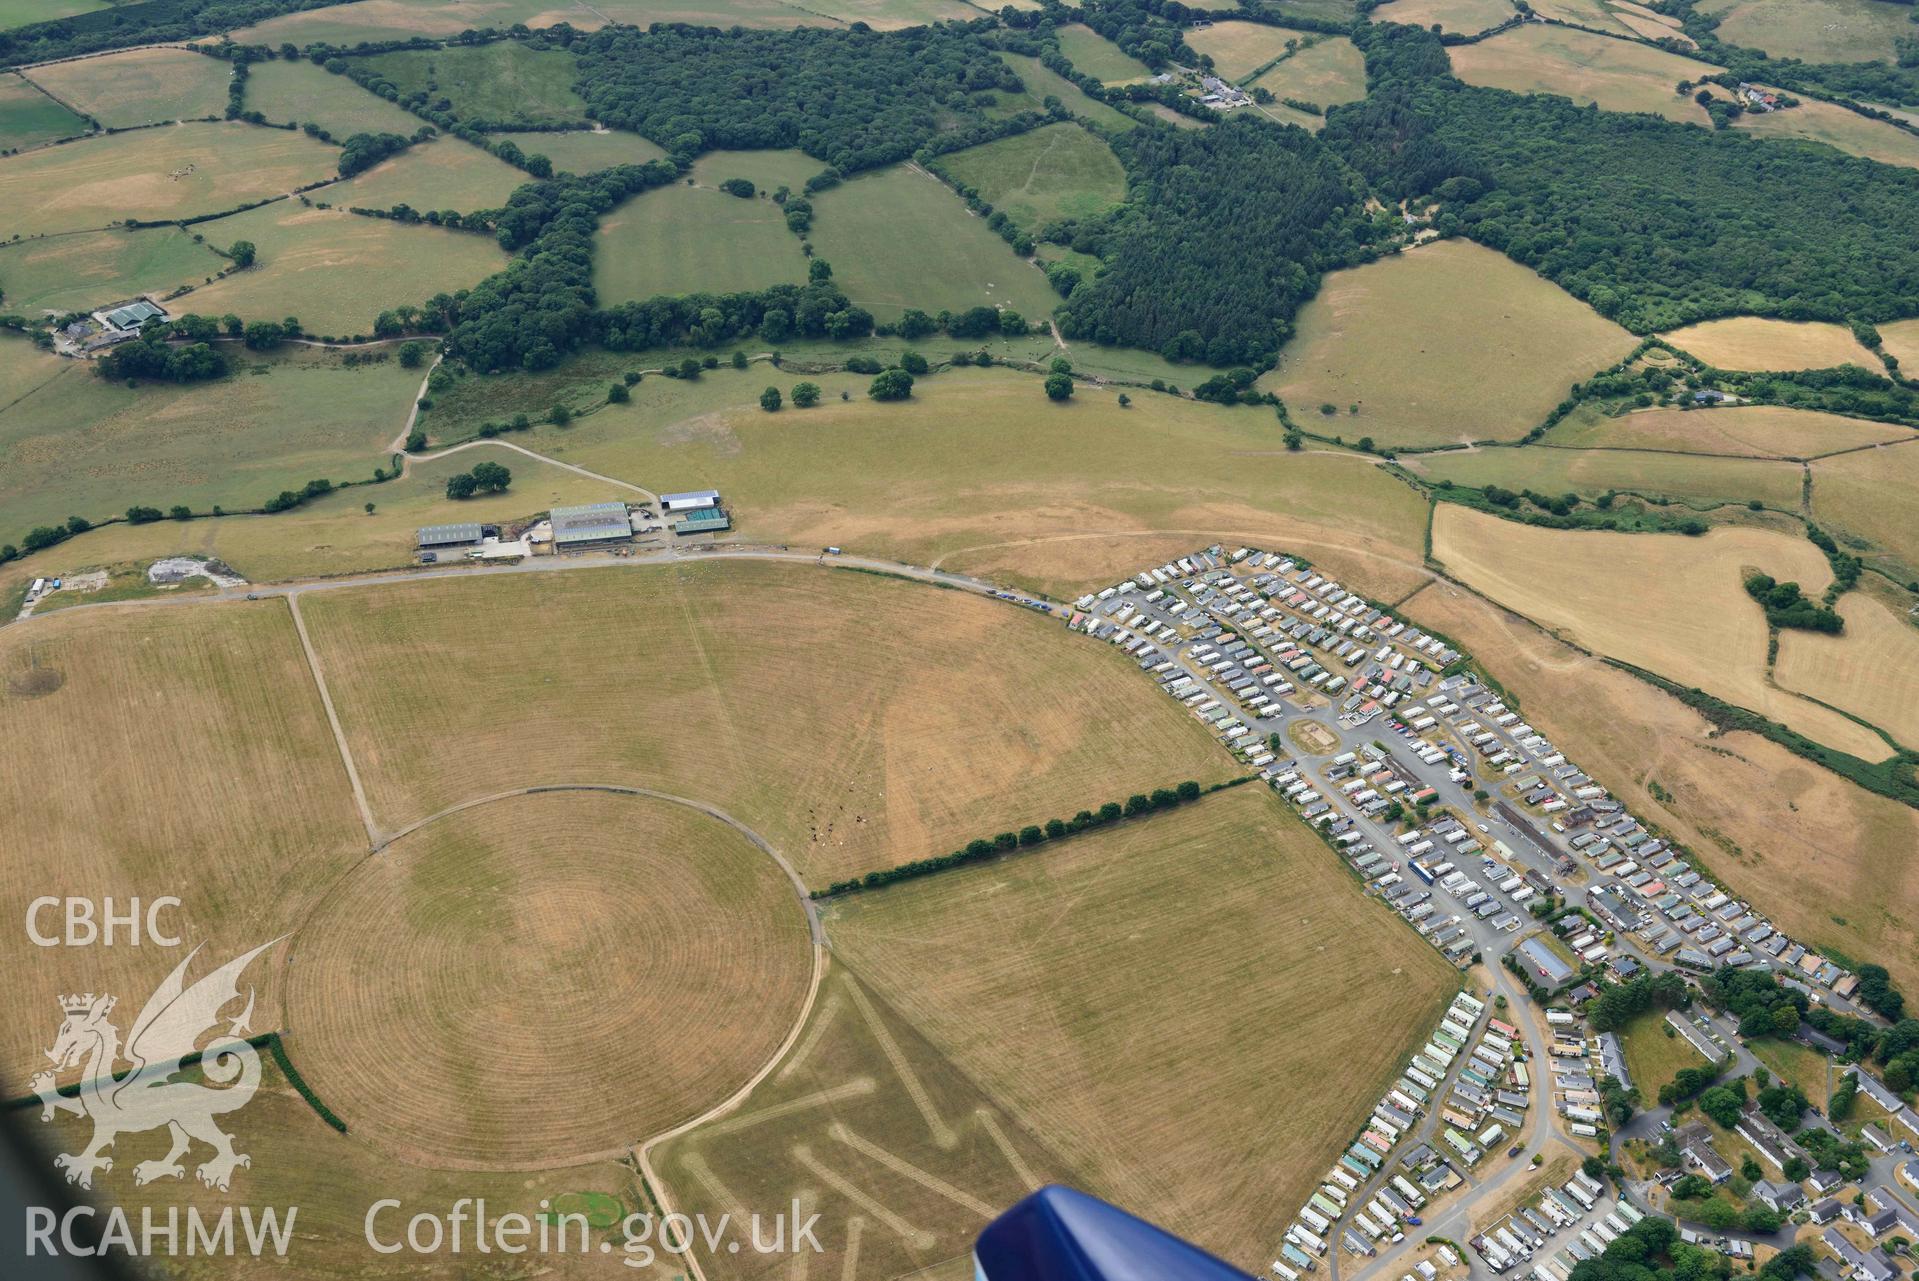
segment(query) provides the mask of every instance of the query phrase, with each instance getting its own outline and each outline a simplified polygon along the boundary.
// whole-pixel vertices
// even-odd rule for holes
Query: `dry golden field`
[[[1658,408],[1634,411],[1617,417],[1574,411],[1546,436],[1552,445],[1618,449],[1668,450],[1686,453],[1761,458],[1807,459],[1867,445],[1912,439],[1915,432],[1910,428],[1820,412],[1776,406],[1755,405],[1723,407],[1705,411]]]
[[[1359,100],[1365,96],[1364,57],[1348,38],[1318,36],[1314,44],[1287,58],[1259,77],[1254,83],[1281,98],[1292,98],[1325,107]]]
[[[169,121],[221,116],[227,101],[231,69],[226,61],[176,48],[137,49],[33,68],[28,77],[63,103],[113,129]]]
[[[1799,107],[1766,113],[1746,113],[1736,119],[1735,126],[1762,136],[1795,137],[1825,143],[1841,150],[1890,164],[1919,167],[1919,138],[1886,122],[1870,119],[1843,107],[1809,98],[1801,98]]]
[[[1914,519],[1911,496],[1919,491],[1919,442],[1848,453],[1812,464],[1812,505],[1814,518],[1842,532],[1869,541],[1871,547],[1854,549],[1891,560],[1890,567],[1901,581],[1919,580],[1919,522]]]
[[[1908,855],[1919,842],[1919,811],[1867,791],[1759,736],[1742,732],[1720,735],[1699,714],[1644,681],[1556,641],[1533,624],[1453,584],[1436,582],[1407,601],[1404,610],[1415,622],[1436,628],[1462,644],[1520,699],[1528,719],[1637,813],[1684,843],[1735,892],[1763,906],[1778,926],[1807,944],[1836,946],[1853,958],[1880,960],[1907,989],[1919,982],[1919,866]]]
[[[1817,698],[1881,726],[1906,746],[1919,744],[1919,627],[1906,612],[1907,600],[1892,606],[1874,596],[1852,591],[1835,605],[1847,624],[1839,637],[1794,630],[1782,631],[1774,676],[1782,687]]]
[[[1458,980],[1449,965],[1381,906],[1364,898],[1327,848],[1268,791],[1255,785],[1212,796],[1191,807],[1015,858],[844,899],[828,916],[834,954],[1022,1123],[1046,1137],[1069,1164],[1079,1186],[1179,1226],[1182,1234],[1246,1267],[1344,1144]]]
[[[1907,7],[1884,0],[1709,0],[1701,10],[1723,16],[1716,33],[1722,40],[1760,50],[1776,57],[1788,56],[1814,62],[1890,61],[1895,55],[1895,40],[1910,32]]]
[[[1304,32],[1247,21],[1226,20],[1216,22],[1209,28],[1188,32],[1187,41],[1196,52],[1213,57],[1216,74],[1225,79],[1235,81],[1247,76],[1285,53],[1287,45],[1309,37]]]
[[[1448,51],[1456,74],[1468,83],[1527,93],[1555,94],[1611,111],[1655,113],[1683,123],[1707,124],[1710,117],[1691,97],[1673,91],[1679,81],[1695,81],[1718,70],[1711,65],[1643,45],[1562,27],[1528,24],[1475,44],[1457,46]]]
[[[1901,320],[1878,326],[1884,350],[1896,357],[1903,365],[1919,365],[1919,318]]]
[[[1295,418],[1317,432],[1353,440],[1369,436],[1380,445],[1428,445],[1460,440],[1517,438],[1539,423],[1574,384],[1632,351],[1632,336],[1549,282],[1497,253],[1463,239],[1437,242],[1327,277],[1317,297],[1300,312],[1296,336],[1284,347],[1278,368],[1259,382],[1286,400]]]
[[[953,370],[917,382],[909,401],[884,405],[865,398],[866,377],[781,374],[757,364],[745,373],[717,369],[693,383],[650,377],[633,390],[631,404],[605,407],[563,429],[543,427],[515,439],[556,459],[663,490],[713,486],[726,494],[742,533],[755,540],[817,546],[833,544],[915,563],[963,568],[1071,600],[1085,581],[1075,571],[1053,574],[1047,550],[1056,540],[1115,539],[1114,569],[1131,573],[1134,540],[1166,535],[1184,551],[1225,537],[1298,548],[1349,574],[1362,562],[1419,574],[1427,505],[1413,489],[1351,452],[1285,450],[1279,423],[1265,407],[1224,408],[1130,388],[1132,406],[1118,406],[1119,389],[1080,383],[1072,402],[1049,404],[1032,375],[1001,369]],[[818,408],[766,414],[756,400],[770,380],[787,389],[804,376],[825,389]],[[524,405],[537,417],[559,392],[537,378],[527,380]],[[1178,468],[1140,465],[1167,450],[1181,457]],[[517,404],[488,404],[487,417],[512,414]]]
[[[599,792],[556,792],[505,798],[437,819],[361,863],[301,928],[289,959],[288,1021],[298,1031],[301,1073],[355,1135],[404,1159],[501,1169],[536,1168],[611,1153],[693,1118],[744,1085],[779,1049],[802,1010],[814,970],[806,916],[788,876],[741,834],[722,822],[671,802]]]
[[[310,595],[301,604],[380,824],[395,828],[462,800],[525,784],[597,782],[635,784],[713,802],[762,833],[814,886],[951,849],[971,840],[1187,779],[1218,780],[1234,763],[1203,730],[1108,647],[1074,638],[1035,614],[963,594],[851,571],[733,562],[369,587]],[[470,753],[446,754],[448,741],[470,743]]]
[[[1392,0],[1388,5],[1382,6],[1379,17],[1374,20],[1428,27],[1438,24],[1444,31],[1471,34],[1490,29],[1515,16],[1516,11],[1507,0]]]
[[[796,1197],[821,1216],[821,1253],[810,1260],[811,1275],[829,1277],[895,1277],[962,1264],[983,1224],[1041,1183],[1071,1179],[1072,1169],[875,992],[836,963],[829,972],[807,1026],[778,1069],[733,1112],[661,1147],[653,1159],[673,1208],[708,1216],[790,1205]],[[717,1281],[782,1274],[779,1266],[722,1252],[701,1257],[707,1275]]]
[[[43,951],[30,943],[22,926],[30,901],[44,895],[147,900],[172,895],[183,903],[160,919],[189,947],[205,944],[204,958],[217,965],[293,930],[330,883],[366,851],[366,842],[325,717],[283,602],[71,613],[12,626],[0,633],[0,739],[11,746],[0,779],[0,829],[12,834],[0,876],[9,928],[0,947],[10,978],[0,1072],[9,1093],[21,1090],[59,1024],[58,993],[89,990],[115,993],[128,1020],[185,951],[124,945]],[[281,992],[264,956],[247,975],[259,992],[254,1030],[279,1027]],[[58,931],[57,914],[49,913],[40,926]]]
[[[0,159],[0,185],[11,197],[0,211],[0,236],[93,230],[130,218],[154,221],[214,213],[260,201],[335,173],[337,150],[301,134],[233,122],[195,123],[102,136]]]
[[[1747,316],[1701,322],[1662,335],[1667,341],[1710,365],[1729,370],[1780,371],[1829,368],[1849,363],[1877,373],[1881,362],[1860,345],[1846,326],[1821,322],[1797,322]]]
[[[352,177],[312,192],[311,199],[336,207],[386,209],[404,203],[418,210],[454,210],[468,212],[501,207],[526,176],[485,151],[449,136],[414,146]]]
[[[1728,503],[1741,506],[1754,499],[1777,511],[1799,512],[1803,490],[1803,467],[1788,461],[1615,448],[1581,449],[1531,446],[1453,451],[1408,459],[1408,466],[1430,478],[1474,486],[1498,485],[1515,490],[1533,489],[1550,495],[1572,492],[1590,497],[1617,490],[1704,507]]]
[[[1768,685],[1765,672],[1768,633],[1762,610],[1744,593],[1743,578],[1752,568],[1799,584],[1814,597],[1832,580],[1825,557],[1809,542],[1769,530],[1722,526],[1701,537],[1545,529],[1508,521],[1451,504],[1439,504],[1433,522],[1433,554],[1468,585],[1517,613],[1560,631],[1588,650],[1621,659],[1779,721],[1819,741],[1870,761],[1889,755],[1885,741],[1847,718]]]

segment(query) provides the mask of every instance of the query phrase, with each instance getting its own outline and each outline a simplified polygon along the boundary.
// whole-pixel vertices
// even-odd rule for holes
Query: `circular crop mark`
[[[593,792],[556,792],[511,797],[445,816],[395,842],[359,868],[298,933],[289,965],[289,1045],[313,1089],[360,1137],[421,1162],[527,1169],[635,1143],[724,1100],[770,1058],[790,1030],[810,984],[812,962],[806,916],[782,870],[735,829],[671,802]]]

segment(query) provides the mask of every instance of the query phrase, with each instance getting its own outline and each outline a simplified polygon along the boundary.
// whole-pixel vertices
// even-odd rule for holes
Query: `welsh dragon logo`
[[[41,1120],[51,1120],[56,1110],[93,1118],[93,1136],[82,1152],[55,1156],[69,1183],[91,1188],[95,1172],[111,1171],[114,1162],[105,1153],[120,1134],[167,1128],[172,1147],[164,1157],[135,1165],[135,1184],[185,1176],[181,1160],[196,1140],[213,1148],[213,1156],[196,1168],[199,1181],[211,1188],[227,1191],[236,1168],[251,1165],[214,1119],[244,1106],[256,1091],[261,1073],[258,1051],[244,1039],[255,1000],[249,987],[245,1008],[198,1051],[201,1076],[214,1085],[179,1079],[203,1034],[218,1029],[222,1009],[239,998],[238,979],[250,962],[280,939],[247,952],[187,986],[184,974],[199,949],[189,953],[151,995],[130,1028],[123,1048],[119,1027],[109,1019],[118,998],[91,994],[61,997],[63,1021],[53,1047],[45,1053],[54,1067],[35,1076],[30,1084],[42,1103]],[[56,1074],[84,1062],[77,1098],[58,1091]],[[116,1075],[122,1059],[132,1067]]]

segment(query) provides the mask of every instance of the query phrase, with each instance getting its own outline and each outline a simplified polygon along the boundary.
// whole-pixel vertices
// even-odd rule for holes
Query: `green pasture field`
[[[1439,454],[1417,459],[1417,470],[1430,478],[1472,486],[1497,485],[1517,492],[1528,488],[1548,496],[1570,492],[1589,497],[1614,489],[1665,498],[1704,508],[1721,504],[1743,505],[1755,499],[1776,510],[1796,512],[1800,506],[1802,475],[1800,464],[1772,460],[1612,449],[1582,450],[1527,446],[1483,448],[1477,451]]]
[[[1190,1239],[1243,1267],[1258,1268],[1267,1232],[1307,1195],[1430,1026],[1460,976],[1388,911],[1363,896],[1317,837],[1264,788],[1246,787],[1211,796],[1180,810],[997,861],[850,897],[830,905],[825,923],[835,956],[1024,1126],[1043,1136],[1074,1172],[1074,1184],[1123,1204],[1152,1203]],[[1322,965],[1340,955],[1342,991],[1380,1019],[1352,1019],[1344,1003],[1324,1001]],[[1221,1180],[1208,1173],[1263,1166],[1262,1178]],[[1255,1027],[1287,1027],[1284,1037],[1248,1036]]]
[[[0,186],[10,197],[0,209],[0,237],[98,229],[127,218],[162,220],[216,213],[283,193],[336,172],[336,150],[301,134],[230,122],[200,123],[106,135],[0,159]]]
[[[1000,57],[1015,70],[1025,87],[1024,92],[1017,94],[999,93],[997,106],[989,113],[998,116],[1012,116],[1023,112],[1044,110],[1044,98],[1056,95],[1074,116],[1085,119],[1101,129],[1122,132],[1138,127],[1138,121],[1118,110],[1089,96],[1075,84],[1044,65],[1036,58],[1001,52]]]
[[[1392,0],[1375,11],[1379,16],[1373,20],[1428,27],[1438,24],[1443,31],[1473,34],[1497,26],[1515,16],[1516,11],[1507,0]]]
[[[531,125],[567,125],[584,119],[587,106],[573,88],[580,74],[577,60],[565,50],[538,50],[514,40],[496,40],[491,44],[467,44],[429,50],[400,50],[367,58],[367,66],[395,84],[402,99],[424,89],[435,100],[449,100],[453,114],[465,121],[525,121]]]
[[[1071,599],[1083,583],[1147,555],[1131,547],[1233,537],[1295,548],[1342,573],[1369,570],[1385,598],[1418,568],[1428,505],[1410,487],[1350,452],[1287,452],[1270,409],[1224,408],[1132,388],[1130,408],[1117,405],[1117,393],[1081,383],[1070,403],[1047,402],[1036,375],[1003,369],[950,370],[917,380],[911,400],[888,405],[865,398],[868,376],[775,371],[762,361],[744,372],[722,367],[692,382],[647,376],[627,405],[608,405],[561,428],[539,427],[511,438],[558,460],[660,489],[719,488],[746,538],[802,546],[835,544],[924,565],[940,560]],[[470,397],[466,421],[512,415],[512,388],[524,380],[523,404],[553,404],[560,372],[468,381],[435,403],[433,422]],[[767,384],[789,391],[803,379],[823,387],[819,406],[767,414],[756,401]],[[607,362],[587,385],[599,401],[620,367]],[[964,345],[931,339],[919,349],[938,360]],[[1139,458],[1177,455],[1180,467],[1140,469]]]
[[[1566,394],[1567,387],[1630,353],[1633,337],[1558,287],[1493,251],[1461,239],[1424,245],[1362,267],[1331,274],[1298,317],[1296,334],[1282,351],[1278,369],[1261,377],[1260,386],[1277,392],[1305,429],[1352,442],[1368,436],[1381,445],[1433,445],[1451,441],[1517,438],[1539,423]]]
[[[800,237],[787,228],[784,211],[769,196],[780,185],[796,191],[824,166],[799,151],[710,152],[697,161],[687,181],[639,194],[602,217],[594,263],[595,287],[603,305],[667,294],[723,293],[805,281],[808,269]],[[719,184],[731,178],[747,178],[759,191],[747,200],[720,190]]]
[[[502,207],[514,189],[532,180],[530,176],[472,145],[447,135],[412,147],[349,179],[310,193],[313,200],[335,206],[385,209],[404,203],[419,211],[451,209],[462,213]]]
[[[176,48],[147,48],[36,67],[28,77],[63,103],[113,129],[161,122],[221,116],[226,106],[231,69],[226,61]]]
[[[986,305],[1015,310],[1035,324],[1044,320],[1058,299],[1041,271],[1016,256],[1011,247],[968,210],[955,193],[930,175],[902,165],[856,177],[817,196],[811,239],[819,255],[833,264],[836,279],[851,298],[883,321],[896,319],[909,306],[932,312]]]
[[[1680,81],[1694,82],[1719,70],[1709,64],[1644,45],[1567,28],[1530,23],[1482,41],[1449,49],[1455,74],[1469,83],[1524,93],[1555,94],[1611,111],[1655,113],[1682,123],[1708,124],[1709,116],[1690,96],[1674,92]],[[1394,8],[1409,1],[1394,0]]]
[[[1341,23],[1350,23],[1356,16],[1355,0],[1280,0],[1277,9],[1282,16],[1293,15],[1318,18]]]
[[[129,505],[255,508],[285,488],[297,489],[310,478],[363,479],[388,460],[383,448],[397,435],[421,378],[418,370],[402,370],[396,360],[349,369],[340,355],[295,347],[262,359],[231,343],[237,371],[225,379],[194,385],[150,385],[134,389],[96,377],[89,365],[73,361],[31,393],[0,410],[0,446],[10,463],[0,474],[0,507],[8,516],[2,539],[13,543],[32,526],[60,523],[73,513],[94,520],[121,514]],[[16,344],[0,348],[8,360],[20,359]]]
[[[1544,439],[1552,445],[1662,450],[1690,453],[1782,458],[1811,458],[1868,445],[1913,439],[1913,429],[1785,406],[1722,406],[1710,410],[1646,409],[1611,418],[1588,406],[1581,406],[1555,426]]]
[[[1196,129],[1206,127],[1206,122],[1184,114],[1162,103],[1151,102],[1143,105],[1148,112],[1159,119],[1182,129]],[[1282,107],[1280,111],[1289,117],[1296,116],[1303,117],[1305,113],[1294,113]]]
[[[1902,582],[1919,581],[1919,523],[1913,519],[1911,495],[1919,491],[1919,442],[1910,442],[1837,456],[1812,463],[1812,516],[1834,530],[1850,548],[1882,563]]]
[[[584,120],[587,106],[572,89],[578,74],[575,56],[561,49],[537,50],[517,41],[503,40],[488,44],[424,50],[401,50],[368,57],[364,64],[392,81],[403,98],[425,90],[432,100],[448,99],[452,114],[466,121],[564,123]]]
[[[977,190],[981,197],[1030,232],[1037,232],[1052,220],[1093,217],[1123,200],[1126,193],[1125,171],[1105,141],[1073,123],[1059,123],[950,154],[941,158],[939,166],[960,182]]]
[[[1342,37],[1315,37],[1316,43],[1283,60],[1253,82],[1255,86],[1267,89],[1279,98],[1291,98],[1324,107],[1357,101],[1365,96],[1365,70],[1363,57],[1349,39]]]
[[[320,42],[343,46],[421,36],[450,38],[467,29],[510,26],[517,22],[539,30],[564,21],[580,30],[595,30],[609,20],[643,26],[656,22],[683,22],[704,25],[786,28],[804,25],[833,25],[831,21],[774,0],[606,0],[589,5],[581,0],[358,0],[349,3],[284,15],[231,33],[237,43],[278,45],[289,41],[298,45]]]
[[[570,172],[580,175],[624,164],[640,164],[666,156],[664,150],[638,134],[617,130],[597,131],[571,130],[560,132],[543,131],[505,132],[491,135],[497,141],[512,141],[528,155],[544,155],[551,161],[556,172]]]
[[[90,129],[86,121],[16,73],[0,74],[0,152],[15,150],[85,133]]]
[[[0,31],[41,22],[59,19],[108,7],[115,0],[0,0]]]
[[[509,259],[491,236],[361,216],[285,201],[197,226],[211,243],[225,246],[241,239],[256,245],[255,265],[187,294],[173,303],[173,309],[259,320],[296,315],[307,333],[325,336],[370,335],[378,312],[403,304],[419,304],[435,294],[468,288],[504,267]]]
[[[1122,50],[1114,43],[1083,24],[1073,23],[1058,28],[1057,34],[1062,52],[1077,71],[1109,85],[1147,79],[1151,74],[1150,68]]]
[[[794,6],[807,16],[818,15],[848,24],[863,22],[877,30],[893,30],[945,21],[967,21],[979,17],[979,10],[961,0],[802,0]],[[718,18],[703,17],[689,20],[708,25],[725,25]],[[816,16],[809,25],[825,25]]]
[[[4,290],[7,308],[22,313],[88,311],[150,293],[164,293],[180,286],[199,284],[229,265],[227,260],[195,240],[191,232],[174,226],[129,230],[112,230],[46,237],[0,246],[0,290]]]
[[[1910,6],[1874,0],[1705,0],[1700,9],[1722,16],[1716,33],[1727,42],[1762,50],[1775,57],[1795,57],[1811,62],[1892,61],[1897,39],[1913,35]]]
[[[341,142],[354,134],[388,132],[410,137],[423,122],[400,106],[366,90],[345,75],[333,75],[310,61],[276,59],[251,64],[245,91],[246,109],[260,112],[272,123],[315,123]]]
[[[1660,1088],[1670,1082],[1681,1069],[1707,1067],[1706,1060],[1687,1040],[1675,1033],[1669,1036],[1664,1010],[1652,1010],[1633,1017],[1620,1031],[1620,1039],[1633,1085],[1647,1098],[1656,1098]]]
[[[1288,43],[1300,41],[1306,35],[1300,31],[1240,20],[1224,20],[1216,23],[1207,29],[1187,32],[1187,41],[1198,53],[1212,57],[1216,73],[1225,80],[1240,81],[1285,53]]]

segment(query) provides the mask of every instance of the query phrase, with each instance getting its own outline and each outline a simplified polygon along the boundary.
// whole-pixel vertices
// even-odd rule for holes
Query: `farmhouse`
[[[633,534],[631,522],[625,503],[616,501],[552,509],[550,515],[555,551],[565,551],[629,540]]]

